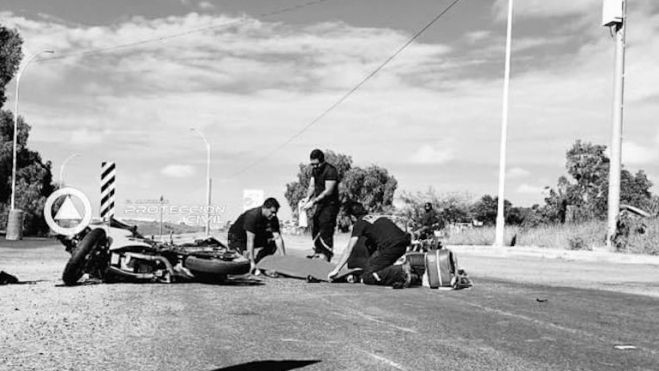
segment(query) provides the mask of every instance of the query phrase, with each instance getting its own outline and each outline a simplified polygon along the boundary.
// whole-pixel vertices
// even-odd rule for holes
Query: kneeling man
[[[370,285],[399,286],[408,287],[411,280],[411,270],[408,262],[402,265],[393,265],[405,252],[410,243],[410,235],[401,230],[395,223],[386,217],[368,216],[365,208],[360,203],[354,202],[346,206],[346,212],[353,220],[353,230],[350,240],[339,261],[337,267],[327,276],[330,281],[334,278],[348,261],[356,245],[361,237],[370,255],[363,266],[362,283]]]
[[[257,273],[256,264],[264,257],[268,255],[272,255],[278,250],[286,256],[283,238],[280,233],[280,228],[279,221],[276,215],[280,206],[278,202],[275,198],[267,198],[262,206],[250,209],[241,214],[238,218],[231,226],[228,233],[228,247],[234,249],[244,255],[246,251],[251,264],[250,273]],[[254,252],[255,248],[260,248],[256,257]]]

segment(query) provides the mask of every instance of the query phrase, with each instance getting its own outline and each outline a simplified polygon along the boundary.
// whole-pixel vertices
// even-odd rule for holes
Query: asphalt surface
[[[107,370],[130,369],[153,370],[210,370],[243,368],[269,370],[303,369],[308,370],[427,370],[450,369],[477,370],[659,370],[659,298],[651,295],[628,294],[647,286],[650,293],[656,288],[656,267],[629,267],[647,280],[632,280],[613,291],[594,272],[617,272],[605,264],[587,265],[537,259],[516,260],[497,258],[462,257],[460,261],[476,282],[473,289],[446,292],[421,288],[399,290],[355,284],[306,283],[300,280],[263,278],[263,284],[208,285],[204,284],[90,284],[62,288],[59,276],[68,257],[63,248],[43,243],[40,248],[0,247],[0,268],[32,283],[0,287],[0,370]],[[570,279],[574,271],[581,272],[575,281]]]

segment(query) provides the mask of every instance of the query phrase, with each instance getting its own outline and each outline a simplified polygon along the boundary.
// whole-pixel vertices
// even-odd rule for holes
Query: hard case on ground
[[[452,288],[457,271],[457,262],[454,254],[449,249],[440,249],[438,250],[432,250],[427,252],[425,258],[425,266],[429,288],[438,288],[443,287]]]

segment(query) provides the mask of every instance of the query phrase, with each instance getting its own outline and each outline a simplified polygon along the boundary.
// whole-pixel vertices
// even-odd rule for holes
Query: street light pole
[[[19,113],[18,109],[19,99],[19,95],[20,79],[23,72],[34,59],[38,56],[44,53],[54,53],[54,50],[43,50],[31,56],[26,62],[19,70],[17,74],[16,81],[15,106],[14,115],[13,151],[12,172],[11,210],[15,209],[16,178],[17,150],[17,143],[18,121]]]
[[[80,154],[78,153],[74,153],[67,157],[62,163],[60,167],[59,177],[59,181],[60,187],[64,187],[64,179],[63,175],[64,173],[64,169],[67,163],[74,158],[80,156]]]
[[[509,88],[510,72],[511,50],[512,26],[513,4],[513,0],[509,0],[508,9],[507,32],[505,59],[505,69],[502,112],[501,140],[500,145],[499,175],[498,190],[498,199],[496,225],[495,246],[502,247],[504,244],[504,224],[505,226],[504,210],[506,159],[507,132],[509,105]]]
[[[206,218],[205,232],[208,237],[210,234],[210,220],[211,198],[211,179],[210,175],[211,157],[211,146],[205,137],[202,132],[192,127],[191,130],[197,133],[201,137],[204,142],[206,146],[207,152],[207,162],[206,175],[207,191],[206,195],[207,203]]]

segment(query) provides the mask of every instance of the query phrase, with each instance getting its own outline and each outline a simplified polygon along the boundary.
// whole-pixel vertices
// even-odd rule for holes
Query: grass
[[[603,247],[607,244],[605,239],[607,226],[605,221],[592,221],[587,223],[558,225],[547,225],[530,228],[523,228],[516,226],[506,227],[504,239],[506,245],[510,245],[512,238],[516,235],[516,246],[548,248],[557,248],[575,250],[591,250],[595,248]],[[642,220],[646,227],[643,234],[638,234],[633,226],[632,230],[625,246],[620,248],[620,252],[659,255],[659,218]],[[469,229],[457,232],[450,232],[445,241],[446,245],[493,245],[495,238],[495,227],[482,227]]]

